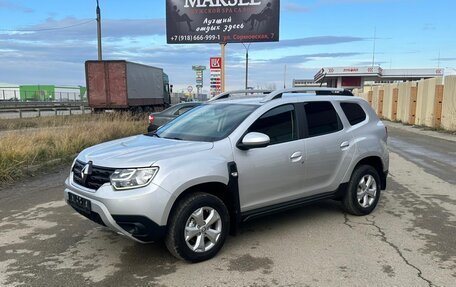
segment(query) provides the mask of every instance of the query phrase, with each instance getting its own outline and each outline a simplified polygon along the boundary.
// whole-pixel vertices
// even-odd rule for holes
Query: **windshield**
[[[253,105],[231,104],[207,104],[196,107],[188,112],[165,125],[157,130],[156,135],[163,138],[193,141],[205,141],[209,142],[221,140],[226,137],[235,130],[238,125],[259,106]]]

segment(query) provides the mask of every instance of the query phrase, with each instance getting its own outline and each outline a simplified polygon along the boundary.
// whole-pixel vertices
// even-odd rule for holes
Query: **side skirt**
[[[287,210],[296,208],[311,204],[317,202],[328,199],[337,199],[341,198],[346,190],[348,184],[343,182],[336,191],[328,192],[302,198],[286,202],[247,211],[241,213],[241,222],[245,222],[256,218],[280,212]]]

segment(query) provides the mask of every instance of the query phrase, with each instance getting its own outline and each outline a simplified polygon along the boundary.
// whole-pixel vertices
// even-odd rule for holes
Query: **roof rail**
[[[272,100],[281,98],[283,94],[288,93],[313,93],[316,95],[320,95],[343,96],[354,96],[351,91],[345,89],[339,88],[314,87],[301,87],[299,88],[291,88],[279,90],[274,91],[269,94],[263,98],[261,102],[267,102]]]
[[[268,94],[272,92],[274,90],[262,90],[256,89],[258,90],[252,89],[249,89],[245,90],[235,90],[222,93],[208,100],[208,101],[212,101],[229,98],[230,97],[237,94]]]

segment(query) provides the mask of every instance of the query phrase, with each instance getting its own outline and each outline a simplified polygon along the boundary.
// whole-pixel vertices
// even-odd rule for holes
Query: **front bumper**
[[[97,223],[105,226],[134,240],[142,243],[155,241],[161,239],[165,234],[167,218],[174,198],[169,192],[152,183],[145,187],[136,189],[121,191],[114,191],[109,183],[100,187],[97,191],[85,188],[72,181],[72,174],[65,181],[64,197],[67,203],[75,209],[79,213]],[[90,201],[91,207],[91,213],[85,212],[73,205],[69,201],[69,192]]]

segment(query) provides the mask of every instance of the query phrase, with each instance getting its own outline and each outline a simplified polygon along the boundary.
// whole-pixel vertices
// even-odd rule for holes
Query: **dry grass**
[[[12,131],[0,132],[0,182],[10,182],[21,178],[24,174],[27,167],[41,164],[58,159],[70,161],[74,155],[85,148],[102,142],[145,132],[147,127],[146,115],[137,117],[133,117],[129,115],[99,115],[93,116],[89,115],[72,118],[53,117],[36,119],[40,128],[34,129],[19,129],[24,127],[23,123],[15,126],[16,130]]]

